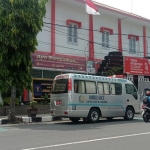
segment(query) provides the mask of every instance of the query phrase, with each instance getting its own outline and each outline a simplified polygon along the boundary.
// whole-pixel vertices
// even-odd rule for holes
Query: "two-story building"
[[[42,32],[39,33],[37,37],[38,41],[37,51],[32,55],[33,65],[33,69],[32,74],[33,78],[49,78],[53,79],[55,75],[66,72],[86,73],[86,68],[88,61],[93,61],[96,71],[99,66],[99,64],[109,52],[114,51],[118,51],[123,53],[124,59],[124,72],[128,73],[127,77],[131,80],[135,77],[137,78],[138,86],[142,90],[143,87],[148,86],[150,87],[149,79],[150,75],[150,67],[148,59],[142,58],[145,57],[150,56],[150,20],[131,13],[126,12],[109,6],[94,2],[98,9],[101,15],[90,15],[86,13],[85,4],[85,0],[49,0],[46,6],[47,11],[44,20],[44,24]]]

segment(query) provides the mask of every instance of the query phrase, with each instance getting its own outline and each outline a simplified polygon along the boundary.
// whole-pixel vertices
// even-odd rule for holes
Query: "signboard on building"
[[[42,79],[34,78],[33,81],[33,99],[42,99],[42,97],[45,97],[43,96],[48,95],[48,98],[50,98],[50,92],[51,94],[53,80],[49,79]]]
[[[128,74],[139,75],[143,75],[147,76],[146,75],[150,76],[150,60],[144,58],[130,57],[125,56],[124,59],[124,72]]]
[[[47,68],[51,68],[65,70],[69,70],[82,71],[86,71],[86,60],[82,59],[75,58],[71,58],[59,57],[46,55],[40,54],[33,54],[31,55],[33,66],[34,67]]]
[[[95,62],[93,61],[87,61],[87,65],[86,72],[90,74],[95,74],[96,71],[95,66]]]

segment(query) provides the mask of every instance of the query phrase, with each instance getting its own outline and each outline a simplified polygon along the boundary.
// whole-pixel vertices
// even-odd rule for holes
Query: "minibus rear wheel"
[[[81,118],[70,117],[69,119],[74,123],[78,123],[78,122],[80,119]]]
[[[97,123],[98,122],[100,117],[100,113],[98,109],[97,108],[93,108],[89,111],[88,118],[89,122],[93,123]]]

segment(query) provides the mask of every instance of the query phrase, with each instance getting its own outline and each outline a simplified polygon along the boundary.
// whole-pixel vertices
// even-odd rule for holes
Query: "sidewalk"
[[[61,120],[63,119],[59,118],[53,117],[49,114],[38,114],[37,116],[32,118],[27,116],[28,115],[17,115],[16,117],[21,119],[22,117],[22,121],[25,123],[34,122],[47,122]],[[0,124],[6,124],[8,121],[7,116],[0,116]]]
[[[59,118],[50,116],[50,114],[38,114],[35,118],[34,117],[32,121],[32,118],[27,116],[28,115],[18,115],[15,117],[20,118],[22,117],[22,119],[24,123],[39,122],[44,122],[59,121],[67,121],[70,119],[66,118]],[[8,122],[7,116],[0,116],[0,124],[7,124]],[[141,119],[142,118],[141,114],[135,114],[134,118],[136,118],[137,120],[137,118]]]

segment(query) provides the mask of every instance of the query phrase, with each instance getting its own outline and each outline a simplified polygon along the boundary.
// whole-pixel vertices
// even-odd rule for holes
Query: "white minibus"
[[[50,97],[51,103],[50,114],[53,116],[68,118],[73,122],[78,122],[81,118],[85,121],[94,123],[99,121],[100,117],[103,118],[107,118],[109,121],[115,117],[123,117],[127,120],[132,120],[135,113],[140,113],[140,101],[138,97],[137,89],[135,87],[133,83],[126,79],[106,77],[89,75],[77,74],[70,73],[68,74],[62,74],[55,77],[54,79],[52,91]]]

